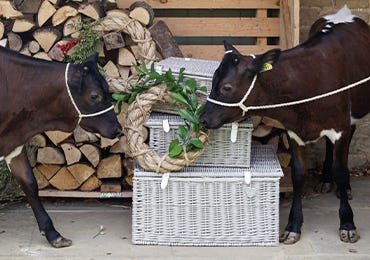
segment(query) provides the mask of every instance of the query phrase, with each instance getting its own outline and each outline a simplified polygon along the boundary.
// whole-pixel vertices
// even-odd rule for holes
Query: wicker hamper
[[[207,86],[207,93],[200,92],[197,94],[199,98],[204,103],[211,90],[213,74],[219,65],[219,62],[215,61],[196,59],[188,58],[170,57],[159,62],[155,64],[155,70],[160,73],[164,73],[170,69],[175,77],[178,75],[181,68],[185,68],[184,75],[185,79],[196,79],[198,86]],[[172,113],[176,111],[174,107],[169,104],[164,104],[158,103],[153,106],[153,111]]]
[[[235,142],[230,141],[231,135],[232,124],[227,124],[219,129],[210,131],[209,145],[204,153],[197,158],[191,165],[194,166],[223,166],[244,167],[248,167],[250,163],[250,154],[253,125],[251,120],[248,119],[238,124],[237,134]],[[179,116],[162,113],[151,113],[146,125],[149,129],[149,144],[150,148],[154,149],[157,153],[164,154],[168,152],[170,142],[177,137],[177,129],[179,125],[184,124],[184,121]],[[170,127],[169,132],[165,132],[163,128],[163,120],[167,120]]]
[[[188,167],[177,173],[170,173],[168,184],[165,188],[161,189],[162,175],[152,172],[147,172],[139,168],[135,169],[133,193],[132,239],[134,244],[157,245],[202,246],[278,246],[279,226],[279,179],[282,175],[282,171],[273,148],[269,146],[252,146],[251,167]]]

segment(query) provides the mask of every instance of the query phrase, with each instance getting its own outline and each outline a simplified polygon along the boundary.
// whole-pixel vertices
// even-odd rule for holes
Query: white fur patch
[[[346,5],[335,14],[324,16],[325,19],[329,22],[331,22],[335,24],[344,23],[352,23],[354,18],[356,17],[351,12],[349,8]]]
[[[322,130],[320,133],[320,137],[314,140],[312,140],[305,142],[295,133],[293,131],[289,130],[287,132],[290,138],[294,140],[299,146],[304,146],[309,143],[314,143],[318,141],[321,138],[325,136],[329,138],[329,139],[333,144],[342,137],[342,132],[337,132],[333,129],[330,130]]]
[[[16,147],[11,153],[4,157],[5,156],[0,157],[0,161],[1,160],[5,159],[5,161],[10,171],[10,164],[12,159],[16,157],[22,152],[23,146],[23,145]]]

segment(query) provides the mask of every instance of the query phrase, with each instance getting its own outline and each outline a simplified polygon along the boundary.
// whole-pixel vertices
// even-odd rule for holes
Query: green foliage
[[[15,180],[12,176],[7,167],[5,161],[0,161],[0,202],[3,201],[9,201],[13,200],[18,197],[21,196],[22,193]]]
[[[66,55],[64,61],[69,63],[80,64],[84,62],[86,58],[97,52],[98,48],[102,45],[102,40],[100,35],[96,28],[100,24],[100,20],[93,22],[89,19],[85,19],[81,21],[79,37],[80,43],[75,46],[72,50],[72,54]]]
[[[173,74],[171,70],[169,70],[163,75],[155,71],[154,64],[152,64],[149,70],[144,63],[141,68],[135,65],[135,69],[137,72],[139,77],[137,83],[131,86],[131,93],[124,93],[126,92],[112,94],[112,98],[118,102],[118,107],[121,107],[121,102],[127,102],[130,104],[134,101],[137,95],[145,90],[157,85],[166,84],[170,97],[174,100],[175,104],[179,104],[178,113],[183,120],[185,124],[179,126],[177,133],[178,138],[172,141],[169,146],[169,156],[172,158],[176,158],[180,156],[183,151],[189,152],[203,149],[204,145],[198,137],[200,132],[206,130],[201,127],[199,120],[199,116],[205,105],[200,103],[196,94],[194,94],[198,91],[206,92],[207,88],[205,87],[198,87],[196,81],[193,79],[185,79],[184,74],[184,68],[180,69],[177,79]]]

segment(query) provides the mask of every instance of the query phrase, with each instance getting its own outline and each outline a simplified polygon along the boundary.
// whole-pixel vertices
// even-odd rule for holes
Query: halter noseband
[[[68,84],[68,72],[70,64],[71,63],[67,63],[65,71],[65,82],[68,95],[69,96],[72,103],[79,116],[78,125],[80,124],[82,118],[85,118],[98,116],[107,112],[113,109],[114,109],[114,107],[113,105],[105,109],[95,113],[86,114],[82,114],[74,100],[71,93],[70,88]]]

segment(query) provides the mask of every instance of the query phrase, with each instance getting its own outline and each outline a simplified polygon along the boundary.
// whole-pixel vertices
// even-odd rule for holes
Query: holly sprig
[[[178,158],[183,152],[196,151],[204,148],[204,144],[198,137],[201,131],[206,131],[201,125],[199,121],[199,116],[205,106],[199,102],[199,98],[196,94],[197,91],[205,92],[208,90],[204,85],[199,87],[194,79],[186,79],[184,75],[184,68],[181,68],[176,78],[170,69],[163,74],[158,73],[155,69],[152,63],[149,69],[144,63],[141,68],[135,65],[134,67],[138,75],[138,79],[136,83],[131,85],[131,92],[112,93],[112,98],[119,103],[126,102],[130,104],[133,102],[138,94],[154,86],[165,84],[170,96],[174,102],[174,103],[179,105],[178,114],[184,121],[184,125],[179,125],[177,132],[177,138],[171,141],[169,148],[169,157],[174,158]]]

